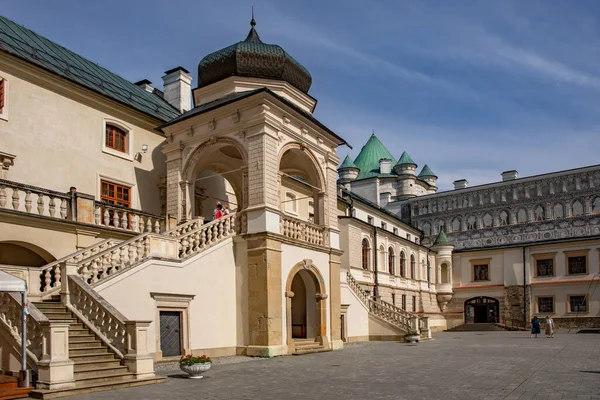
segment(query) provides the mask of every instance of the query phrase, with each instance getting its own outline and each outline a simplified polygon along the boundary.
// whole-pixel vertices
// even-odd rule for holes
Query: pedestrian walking
[[[226,206],[228,205],[223,205],[223,214],[225,215],[229,215],[230,213],[230,211],[228,207]]]
[[[213,219],[218,219],[217,214],[219,210],[219,206],[222,204],[218,201],[216,201],[215,204],[215,209],[213,211]]]
[[[541,333],[540,324],[540,320],[536,317],[538,316],[534,316],[531,322],[532,327],[531,329],[531,333],[530,337],[533,338],[533,337],[537,338],[537,335]]]
[[[215,219],[219,219],[225,215],[223,209],[223,207],[221,203],[218,203],[217,205],[217,209],[215,213]]]
[[[545,329],[545,333],[548,338],[553,338],[554,332],[554,324],[553,320],[550,316],[546,316],[545,323],[546,325]]]

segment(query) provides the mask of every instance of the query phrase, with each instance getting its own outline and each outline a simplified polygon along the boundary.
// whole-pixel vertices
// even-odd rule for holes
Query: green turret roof
[[[391,160],[393,165],[395,162],[395,158],[375,135],[376,134],[372,134],[368,141],[362,148],[354,163],[360,170],[360,172],[357,178],[358,179],[377,177],[394,176],[391,174],[380,174],[380,159],[387,159]]]
[[[426,164],[421,171],[418,176],[419,178],[430,177],[435,177],[436,179],[438,178],[432,171],[428,165]]]
[[[443,230],[441,230],[436,239],[433,245],[434,246],[438,246],[451,245],[451,243],[447,237]]]
[[[344,169],[359,169],[353,161],[349,155],[347,155],[343,161],[343,163],[338,167],[338,171]]]
[[[397,163],[394,165],[404,165],[411,164],[417,166],[417,165],[408,154],[406,151],[404,151],[401,156]]]

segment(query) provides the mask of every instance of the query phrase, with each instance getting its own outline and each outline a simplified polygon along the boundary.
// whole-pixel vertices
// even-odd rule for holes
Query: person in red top
[[[223,206],[219,203],[218,202],[217,207],[215,214],[215,219],[218,219],[225,215],[223,208]]]

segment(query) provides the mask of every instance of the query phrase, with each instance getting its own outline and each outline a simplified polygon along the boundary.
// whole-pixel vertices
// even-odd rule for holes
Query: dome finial
[[[256,26],[256,23],[254,15],[254,8],[252,5],[252,18],[250,24],[252,27]]]

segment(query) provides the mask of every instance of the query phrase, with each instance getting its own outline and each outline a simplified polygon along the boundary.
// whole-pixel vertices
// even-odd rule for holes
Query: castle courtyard
[[[73,397],[77,399],[99,400],[119,398],[126,399],[177,399],[181,398],[238,400],[245,399],[407,399],[462,399],[600,399],[600,338],[598,334],[580,334],[560,332],[552,340],[541,336],[537,339],[530,339],[528,332],[447,332],[435,334],[435,340],[413,346],[394,342],[375,342],[349,345],[342,351],[267,359],[249,359],[238,357],[217,360],[202,380],[185,379],[177,366],[163,365],[157,367],[157,372],[168,377],[166,383],[120,390],[118,394],[109,391]]]

